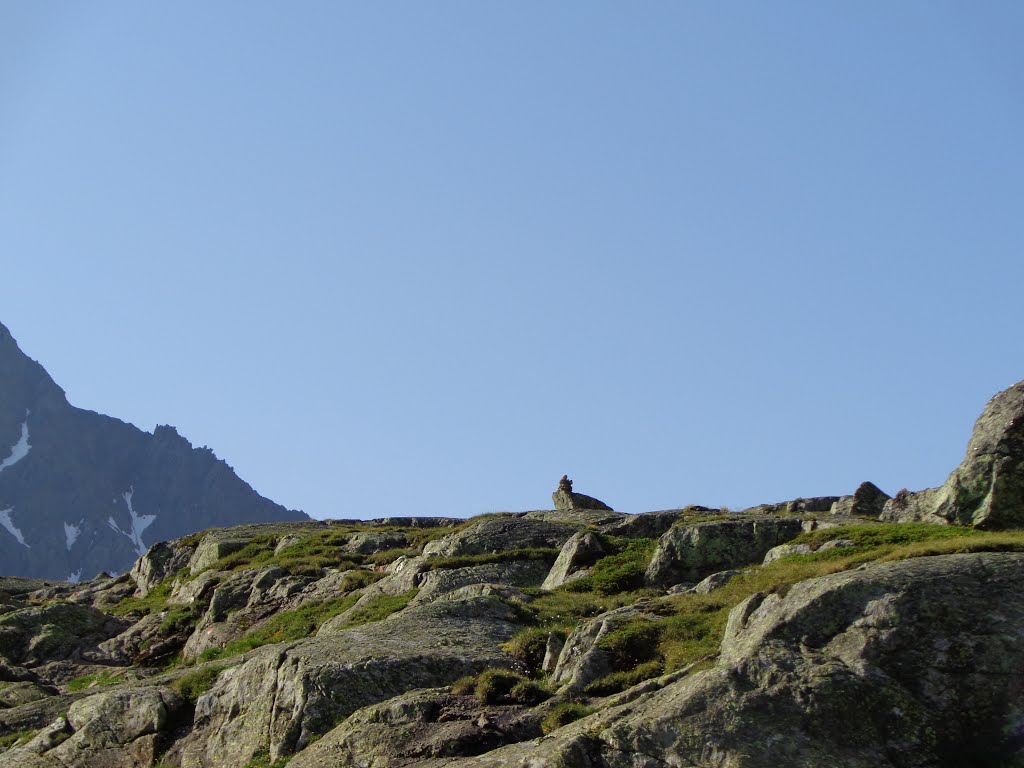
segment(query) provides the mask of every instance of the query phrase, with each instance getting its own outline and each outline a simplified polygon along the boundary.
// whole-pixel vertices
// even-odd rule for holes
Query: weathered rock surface
[[[78,658],[87,659],[104,657],[97,647],[101,642],[121,633],[131,624],[127,621],[110,616],[92,607],[62,603],[50,606],[24,608],[0,616],[0,654],[10,662],[30,666],[41,663],[47,659]]]
[[[620,519],[602,527],[602,532],[610,535],[631,538],[658,538],[671,528],[675,523],[689,515],[719,512],[710,508],[702,507],[691,507],[684,510],[664,510],[635,514],[623,515]]]
[[[261,649],[239,666],[224,672],[213,689],[198,700],[195,719],[196,732],[183,745],[182,757],[186,764],[211,768],[242,768],[260,748],[268,748],[272,758],[290,754],[359,708],[396,696],[412,688],[438,686],[491,666],[511,666],[512,660],[497,648],[515,632],[511,608],[489,597],[457,602],[443,601],[412,607],[384,621],[333,633],[320,633],[315,639]]]
[[[80,700],[71,705],[66,718],[61,718],[46,732],[38,736],[22,749],[0,754],[0,768],[21,768],[32,763],[25,753],[37,753],[45,766],[93,766],[105,768],[135,768],[153,765],[160,748],[160,735],[185,708],[185,702],[173,691],[163,688],[138,688],[98,694]]]
[[[743,514],[754,516],[785,514],[797,514],[829,512],[834,504],[842,498],[835,496],[823,496],[821,497],[798,498],[783,502],[762,504],[743,510]]]
[[[408,543],[405,534],[398,532],[375,532],[370,532],[353,534],[345,544],[344,551],[366,555],[391,549],[399,549],[405,547]]]
[[[605,613],[579,625],[568,638],[562,648],[556,665],[551,677],[551,685],[562,688],[563,693],[582,691],[588,684],[614,672],[609,654],[600,647],[600,640],[620,625],[637,620],[658,621],[660,617],[648,613],[638,606],[626,606]]]
[[[189,565],[191,559],[195,551],[194,547],[175,543],[159,542],[150,547],[135,563],[129,573],[130,577],[137,586],[139,597],[145,597],[160,582]]]
[[[561,729],[542,741],[507,746],[478,757],[449,761],[446,765],[463,768],[600,766],[606,768],[677,766],[744,768],[783,765],[798,768],[905,768],[1024,765],[1024,686],[1020,685],[1024,655],[1024,555],[983,553],[924,558],[874,566],[799,583],[785,597],[756,595],[732,611],[720,661],[715,668],[661,685],[643,685],[648,691]]]
[[[815,550],[808,544],[785,543],[772,548],[765,555],[763,562],[766,565],[777,560],[790,555],[797,555],[810,554]]]
[[[446,556],[485,554],[521,548],[549,548],[560,547],[577,529],[577,525],[549,522],[524,517],[508,516],[494,516],[482,519],[467,528],[431,542],[424,549],[424,556]]]
[[[770,549],[795,537],[802,532],[802,522],[799,518],[769,517],[750,518],[745,515],[737,515],[733,518],[673,527],[661,537],[646,573],[646,579],[649,584],[663,587],[682,582],[696,582],[715,572],[760,562]]]
[[[555,562],[543,582],[542,588],[548,590],[558,587],[575,577],[583,575],[582,570],[592,565],[606,552],[598,537],[591,532],[585,530],[574,534],[565,542]]]
[[[540,737],[539,714],[519,707],[483,707],[475,698],[450,695],[446,689],[431,689],[411,692],[387,701],[357,711],[324,737],[296,756],[289,764],[289,768],[322,768],[326,766],[373,766],[381,768],[411,764],[421,765],[426,761],[485,753],[503,745]]]
[[[517,587],[535,587],[540,585],[548,574],[549,566],[545,561],[535,560],[521,560],[449,569],[441,569],[422,573],[417,581],[419,590],[414,602],[426,602],[444,594],[469,585],[489,583],[501,584]]]
[[[737,570],[727,570],[717,572],[708,576],[691,588],[691,592],[697,594],[710,594],[710,593],[726,584],[743,571]]]
[[[992,397],[975,424],[964,461],[952,472],[942,487],[909,494],[899,494],[885,504],[882,516],[885,520],[901,522],[915,521],[942,522],[986,528],[1024,527],[1024,382],[1020,382]]]
[[[55,694],[55,690],[51,688],[46,688],[34,682],[26,681],[24,682],[0,683],[0,708],[5,709],[16,707],[44,699]]]

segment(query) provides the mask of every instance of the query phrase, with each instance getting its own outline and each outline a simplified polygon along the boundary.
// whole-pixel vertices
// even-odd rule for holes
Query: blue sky
[[[563,471],[584,491],[628,512],[698,503],[738,507],[800,496],[848,493],[867,478],[889,491],[939,484],[962,456],[972,423],[991,394],[1023,378],[1021,286],[1024,282],[1024,7],[1017,3],[471,3],[34,3],[0,7],[0,319],[80,406],[115,415],[148,430],[168,422],[198,445],[209,445],[262,494],[321,518],[543,509]]]

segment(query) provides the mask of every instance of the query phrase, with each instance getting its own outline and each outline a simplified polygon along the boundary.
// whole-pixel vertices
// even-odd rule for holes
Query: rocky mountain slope
[[[570,767],[651,768],[666,766],[895,768],[1024,766],[1024,537],[1014,490],[1024,412],[1024,382],[997,396],[978,421],[968,454],[949,487],[969,488],[949,515],[920,500],[938,492],[886,494],[868,483],[849,496],[794,500],[733,513],[696,507],[631,515],[598,508],[563,477],[552,510],[482,516],[467,521],[435,518],[280,523],[218,529],[155,545],[124,576],[75,585],[12,579],[0,581],[0,761],[0,768],[399,768]]]
[[[306,519],[304,514],[288,510],[260,496],[209,449],[196,449],[172,427],[160,426],[152,435],[111,417],[73,407],[41,365],[24,355],[5,326],[0,325],[0,565],[4,574],[71,580],[88,579],[100,571],[123,572],[153,543],[212,526]]]

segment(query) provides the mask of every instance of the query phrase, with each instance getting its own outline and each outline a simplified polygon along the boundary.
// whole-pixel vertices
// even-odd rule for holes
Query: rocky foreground
[[[1022,523],[1024,387],[1023,383],[995,397],[979,420],[966,459],[943,488],[889,496],[867,482],[849,496],[794,500],[735,513],[696,507],[631,515],[599,508],[563,477],[552,510],[457,519],[423,518],[271,524],[213,530],[153,546],[126,575],[73,585],[10,578],[0,584],[0,767],[345,767],[594,766],[645,768],[657,766],[1024,766],[1024,533]]]

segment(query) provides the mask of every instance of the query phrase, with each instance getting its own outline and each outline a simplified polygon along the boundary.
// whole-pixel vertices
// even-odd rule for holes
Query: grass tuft
[[[557,729],[576,721],[593,713],[594,710],[580,703],[572,702],[567,702],[554,707],[541,722],[541,729],[544,734],[548,734]]]
[[[233,656],[270,644],[293,641],[311,636],[327,620],[342,613],[352,607],[358,599],[358,595],[353,594],[333,600],[307,604],[295,609],[278,613],[241,638],[222,647],[206,649],[197,659],[201,662]]]
[[[433,557],[426,559],[425,570],[433,570],[450,569],[495,563],[529,560],[540,560],[552,565],[557,558],[560,550],[553,548],[532,547],[507,550],[502,552],[444,557]]]
[[[411,600],[417,595],[418,589],[413,589],[399,595],[381,595],[354,611],[349,617],[345,624],[345,628],[358,626],[382,620],[406,607]]]
[[[80,676],[68,681],[66,689],[70,692],[76,692],[84,690],[88,688],[115,684],[124,681],[123,672],[119,671],[103,671],[99,672]]]
[[[186,674],[171,683],[170,687],[179,693],[194,706],[200,696],[212,688],[221,673],[226,667],[215,665],[211,665]]]

